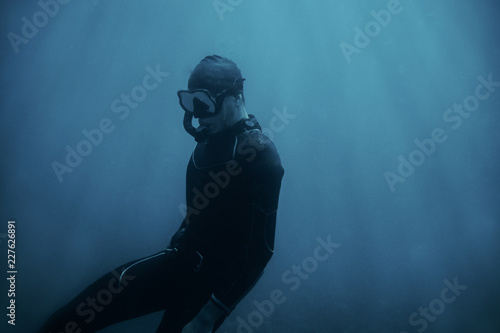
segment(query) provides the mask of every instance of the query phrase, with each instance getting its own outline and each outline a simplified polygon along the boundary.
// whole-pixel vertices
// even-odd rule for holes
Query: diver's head
[[[248,117],[244,107],[243,80],[240,70],[234,62],[226,58],[215,55],[205,57],[195,68],[191,74],[188,83],[188,90],[181,90],[177,92],[180,105],[185,110],[184,125],[186,131],[200,141],[209,136],[216,134],[233,125],[241,119]],[[192,117],[199,119],[200,126],[196,129],[192,124]]]

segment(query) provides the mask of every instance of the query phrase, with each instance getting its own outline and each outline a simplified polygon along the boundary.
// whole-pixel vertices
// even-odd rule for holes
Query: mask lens
[[[202,118],[214,116],[216,112],[216,103],[208,91],[204,90],[198,90],[192,91],[182,90],[178,92],[179,102],[184,111],[193,113],[195,118]]]

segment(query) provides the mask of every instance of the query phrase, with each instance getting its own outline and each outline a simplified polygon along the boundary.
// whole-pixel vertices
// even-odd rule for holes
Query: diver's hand
[[[219,318],[226,313],[212,302],[214,301],[209,300],[196,316],[196,317],[183,328],[182,333],[211,333],[215,323],[218,318]]]
[[[182,333],[211,333],[212,331],[212,326],[205,324],[199,321],[195,318],[183,328]]]

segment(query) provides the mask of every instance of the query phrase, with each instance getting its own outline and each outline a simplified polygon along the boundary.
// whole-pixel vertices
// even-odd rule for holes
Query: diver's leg
[[[174,300],[169,298],[175,292],[175,285],[178,280],[178,260],[176,254],[166,250],[151,256],[131,262],[105,275],[96,281],[66,305],[54,314],[39,332],[41,333],[75,331],[76,333],[80,328],[82,333],[95,332],[109,325],[153,312],[165,309],[170,302]]]
[[[181,288],[177,288],[177,302],[169,305],[164,314],[156,333],[181,333],[184,326],[188,324],[210,300],[215,287],[219,280],[215,278],[213,272],[209,269],[203,268],[199,271],[194,272],[192,268],[198,265],[193,265],[193,260],[188,257],[184,257],[184,262],[188,267],[181,271],[183,284]]]
[[[196,291],[195,296],[199,300],[195,300],[198,304],[192,303],[188,304],[189,312],[180,310],[180,308],[173,305],[171,309],[166,309],[165,313],[159,326],[156,333],[181,333],[184,326],[188,324],[196,315],[206,303],[206,302],[210,301],[210,295],[197,294],[200,291]],[[216,332],[217,330],[222,324],[227,317],[227,315],[224,315],[215,322],[212,332]]]

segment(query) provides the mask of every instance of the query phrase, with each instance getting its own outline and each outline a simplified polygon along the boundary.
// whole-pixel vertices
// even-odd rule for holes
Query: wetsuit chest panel
[[[229,140],[219,140],[211,142],[205,143],[199,143],[196,147],[193,153],[192,157],[192,161],[195,167],[199,169],[210,168],[225,164],[234,159],[235,152],[237,140],[236,136]]]
[[[189,233],[200,240],[218,240],[237,223],[245,223],[240,213],[243,205],[243,197],[246,192],[241,190],[248,187],[241,184],[241,174],[243,170],[235,159],[236,136],[226,137],[224,141],[218,141],[214,140],[207,143],[199,143],[196,147],[188,165],[186,181],[186,199],[188,210],[185,221],[189,226]]]

